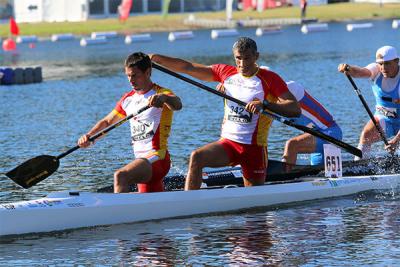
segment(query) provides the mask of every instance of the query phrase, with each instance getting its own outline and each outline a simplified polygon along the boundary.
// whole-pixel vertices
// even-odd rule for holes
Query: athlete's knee
[[[360,143],[371,143],[373,139],[374,133],[376,133],[372,130],[364,130],[361,132],[360,139]]]
[[[191,164],[194,164],[200,166],[198,167],[202,167],[204,164],[205,160],[204,153],[202,153],[202,151],[197,149],[197,150],[192,151],[191,155],[190,156],[190,160]]]
[[[295,151],[297,147],[299,143],[300,142],[296,139],[289,139],[286,143],[285,145],[286,151],[291,152],[293,152],[294,149]]]
[[[114,183],[117,185],[125,185],[126,183],[126,171],[122,170],[124,169],[120,169],[114,172]]]

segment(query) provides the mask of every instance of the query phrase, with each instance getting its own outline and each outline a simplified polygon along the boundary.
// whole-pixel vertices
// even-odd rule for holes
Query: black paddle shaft
[[[151,106],[145,106],[137,111],[135,114],[131,114],[115,123],[106,128],[99,132],[89,138],[89,141],[92,142],[106,134],[110,131],[118,127],[122,124],[129,120],[133,117],[148,109]],[[74,147],[73,147],[57,156],[56,155],[56,159],[60,159],[68,155],[76,150],[80,148],[78,145]]]
[[[334,138],[318,131],[308,128],[308,127],[296,124],[289,120],[287,120],[277,115],[267,111],[263,110],[261,113],[272,118],[277,120],[282,123],[308,133],[314,136],[316,136],[329,142],[337,146],[342,148],[352,154],[357,156],[361,158],[362,154],[361,150],[348,144]],[[152,64],[153,68],[154,68],[171,75],[177,78],[187,82],[200,88],[229,100],[243,106],[246,106],[246,103],[231,96],[225,94],[203,84],[168,69],[154,62]]]
[[[50,176],[53,173],[58,169],[59,165],[59,159],[64,157],[81,147],[76,146],[56,156],[43,155],[32,158],[21,164],[12,170],[6,173],[9,178],[24,188],[29,188]],[[89,141],[93,141],[104,135],[113,129],[119,126],[140,113],[148,109],[150,106],[145,106],[137,111],[135,114],[131,114],[106,128],[99,132],[89,138]]]
[[[383,141],[385,145],[388,145],[388,142],[386,137],[382,129],[378,123],[376,121],[373,114],[372,113],[365,100],[361,93],[361,92],[350,75],[348,74],[346,74],[346,76],[352,85],[356,93],[361,101],[369,116],[377,130]]]

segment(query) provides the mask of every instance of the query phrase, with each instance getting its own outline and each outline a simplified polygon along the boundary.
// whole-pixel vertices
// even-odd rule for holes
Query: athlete
[[[130,120],[132,143],[135,159],[114,173],[114,193],[122,193],[130,191],[130,185],[137,183],[139,193],[163,191],[164,187],[163,182],[163,178],[169,171],[171,162],[167,147],[167,143],[171,127],[173,111],[182,109],[181,100],[170,90],[162,87],[152,82],[151,77],[151,61],[148,55],[140,52],[136,52],[128,56],[125,62],[125,73],[133,89],[122,97],[116,105],[113,111],[96,123],[92,129],[77,140],[80,147],[87,147],[91,144],[89,140],[90,136],[115,123],[122,118],[134,113],[140,109],[148,105],[150,108],[140,113]]]
[[[225,100],[225,111],[220,140],[208,144],[192,152],[190,158],[188,172],[185,185],[185,190],[199,189],[202,181],[202,168],[207,167],[220,167],[239,164],[242,168],[245,186],[254,186],[264,184],[266,175],[267,159],[267,138],[272,119],[265,116],[260,116],[259,111],[265,109],[287,117],[295,117],[300,115],[300,108],[297,101],[289,91],[285,83],[279,75],[271,71],[259,68],[256,62],[259,56],[255,41],[246,37],[240,37],[234,44],[232,49],[236,66],[221,64],[216,64],[209,66],[191,62],[181,59],[155,54],[150,56],[152,60],[172,70],[190,75],[198,79],[223,83],[226,94],[247,103],[245,108],[229,100]]]
[[[298,118],[292,120],[293,122],[299,125],[307,126],[341,141],[342,137],[342,132],[330,113],[314,98],[309,94],[301,84],[290,80],[287,84],[289,90],[295,97],[300,104],[302,115]],[[300,135],[292,138],[286,142],[282,161],[292,164],[296,164],[297,154],[311,154],[310,159],[312,165],[316,165],[323,164],[324,160],[323,153],[323,144],[328,144],[328,142],[322,139],[316,137],[308,133],[304,133]]]
[[[384,148],[390,151],[395,151],[399,145],[400,139],[400,83],[399,58],[396,49],[391,46],[383,46],[376,51],[376,61],[364,67],[360,67],[355,65],[350,65],[346,63],[339,64],[338,70],[353,77],[368,78],[372,81],[372,89],[376,101],[376,105],[374,117],[381,127],[388,138],[393,137]],[[381,140],[379,133],[371,119],[367,123],[361,133],[358,147],[363,153],[363,158],[369,158],[372,144]],[[358,160],[357,156],[355,159]]]

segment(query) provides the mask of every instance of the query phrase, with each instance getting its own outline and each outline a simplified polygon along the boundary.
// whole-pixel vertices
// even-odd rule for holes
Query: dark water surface
[[[200,265],[219,266],[223,265],[338,266],[362,265],[393,266],[400,260],[398,193],[393,193],[366,195],[251,211],[245,213],[198,217],[179,220],[170,220],[79,230],[48,235],[28,236],[15,239],[0,240],[0,266],[21,265],[120,265]],[[39,42],[33,49],[21,44],[17,55],[1,53],[0,64],[24,66],[39,65],[43,67],[44,83],[0,87],[0,203],[37,198],[50,192],[69,189],[91,190],[111,184],[113,172],[132,159],[128,124],[116,129],[90,149],[77,151],[62,159],[58,171],[41,183],[28,190],[22,190],[3,174],[31,157],[44,154],[56,155],[75,145],[77,138],[111,110],[124,92],[129,90],[129,84],[123,73],[123,60],[129,53],[139,50],[150,53],[165,53],[208,64],[223,62],[232,64],[231,48],[235,38],[211,40],[209,30],[195,32],[195,39],[171,43],[167,41],[167,33],[153,33],[153,42],[125,45],[122,38],[111,40],[109,44],[84,48],[79,46],[79,40],[59,43]],[[344,132],[344,141],[356,146],[359,134],[368,116],[346,78],[337,72],[337,65],[343,61],[363,66],[373,61],[376,49],[384,45],[393,45],[399,49],[400,31],[391,29],[391,21],[374,21],[374,28],[348,33],[343,23],[329,24],[329,31],[305,35],[300,32],[299,26],[285,27],[282,34],[255,37],[255,29],[239,29],[240,33],[257,39],[260,52],[260,64],[269,66],[287,80],[300,81],[334,115]],[[172,89],[182,98],[184,109],[176,113],[170,140],[170,149],[173,159],[172,173],[186,173],[189,153],[199,146],[218,139],[222,114],[222,99],[155,70],[152,80]],[[301,132],[275,122],[269,138],[269,158],[280,159],[285,140]],[[367,80],[355,80],[367,101],[373,108],[373,97]],[[344,153],[343,157],[349,159],[351,155]]]

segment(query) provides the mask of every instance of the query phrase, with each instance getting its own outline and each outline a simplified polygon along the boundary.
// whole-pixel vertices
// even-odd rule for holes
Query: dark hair
[[[237,40],[234,44],[232,48],[232,49],[242,53],[243,52],[249,50],[254,53],[258,52],[257,51],[257,45],[255,41],[250,38],[246,37],[241,37],[237,39]]]
[[[138,68],[143,72],[144,72],[148,69],[151,68],[151,61],[148,55],[142,52],[136,52],[131,54],[126,58],[126,59],[124,64],[126,68],[132,68],[136,66]]]

